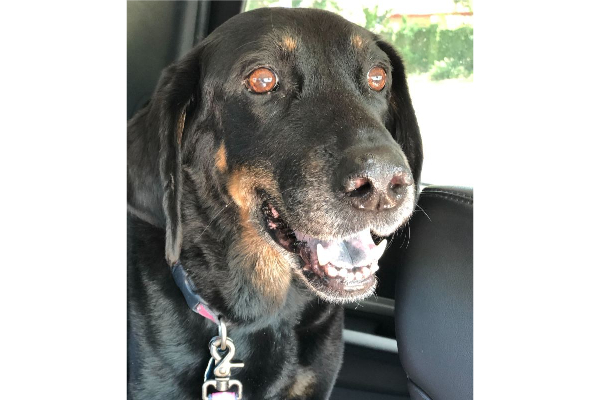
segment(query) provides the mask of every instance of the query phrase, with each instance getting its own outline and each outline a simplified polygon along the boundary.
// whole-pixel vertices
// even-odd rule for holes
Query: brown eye
[[[370,88],[376,91],[381,91],[385,87],[386,81],[386,73],[384,69],[380,67],[373,67],[368,73],[367,77],[368,79],[368,83]]]
[[[276,86],[278,81],[277,76],[274,72],[267,68],[262,67],[255,70],[250,74],[246,80],[246,85],[249,90],[255,93],[260,94],[269,92],[273,90]]]

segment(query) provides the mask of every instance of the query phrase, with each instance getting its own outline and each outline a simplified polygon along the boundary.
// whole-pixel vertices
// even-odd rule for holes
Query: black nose
[[[398,207],[406,193],[406,188],[414,182],[410,171],[399,154],[385,149],[379,149],[379,151],[369,151],[357,156],[349,156],[341,163],[337,175],[343,192],[349,199],[353,207],[363,210],[379,211]]]

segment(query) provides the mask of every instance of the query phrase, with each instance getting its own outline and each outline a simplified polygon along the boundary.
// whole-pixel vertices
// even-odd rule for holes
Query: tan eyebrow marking
[[[289,35],[287,35],[282,38],[281,46],[286,50],[289,51],[294,51],[297,47],[298,43],[297,39]]]
[[[354,47],[358,48],[362,48],[364,44],[364,40],[359,35],[355,34],[354,33],[351,37],[351,42]]]

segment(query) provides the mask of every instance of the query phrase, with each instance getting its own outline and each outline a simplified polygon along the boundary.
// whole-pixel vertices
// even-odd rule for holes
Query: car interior
[[[428,182],[422,184],[418,206],[408,225],[394,235],[380,262],[376,295],[364,301],[345,305],[344,361],[330,399],[396,399],[463,400],[473,396],[473,188],[449,186],[444,182]],[[166,2],[129,1],[127,5],[127,119],[148,102],[164,68],[181,57],[219,25],[244,9],[243,1],[194,1]]]

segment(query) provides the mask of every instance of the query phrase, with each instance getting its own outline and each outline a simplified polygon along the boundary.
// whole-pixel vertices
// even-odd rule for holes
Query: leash
[[[211,356],[205,372],[202,390],[202,400],[241,400],[243,388],[240,381],[231,379],[231,368],[244,368],[244,362],[232,362],[235,354],[235,347],[233,342],[227,335],[227,328],[224,319],[210,308],[207,302],[198,294],[198,290],[185,271],[179,260],[171,268],[171,272],[176,283],[183,295],[189,307],[195,312],[216,324],[218,328],[218,336],[213,337],[208,344]],[[237,386],[237,391],[230,391]],[[213,393],[209,394],[210,389]]]

